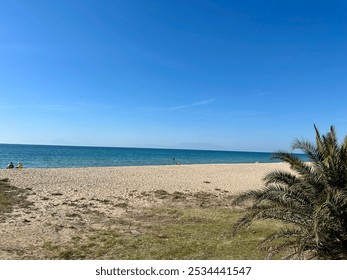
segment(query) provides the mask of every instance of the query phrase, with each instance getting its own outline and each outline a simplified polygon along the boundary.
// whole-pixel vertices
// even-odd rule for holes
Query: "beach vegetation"
[[[7,191],[9,187],[9,184],[8,179],[1,179],[0,182],[0,212],[1,214],[8,208],[11,203],[10,197],[7,195]]]
[[[29,207],[33,204],[27,200],[28,190],[24,190],[11,185],[9,180],[7,179],[0,179],[0,222],[6,221],[5,220],[8,214],[12,211],[14,207],[21,208],[27,208]]]
[[[263,220],[271,220],[280,222],[284,225],[273,233],[269,235],[259,243],[258,248],[268,253],[268,257],[272,257],[278,253],[285,251],[285,258],[292,259],[347,259],[347,136],[340,144],[337,139],[335,128],[331,126],[327,134],[322,136],[315,125],[315,144],[305,140],[296,139],[292,146],[293,150],[299,149],[307,155],[309,162],[304,161],[292,153],[281,151],[274,154],[273,158],[289,164],[291,172],[276,170],[266,175],[264,179],[266,185],[263,189],[244,192],[237,196],[233,201],[233,205],[246,205],[247,211],[233,226],[234,234],[242,234],[241,229],[247,228],[256,221]]]
[[[13,206],[17,204],[18,200],[19,191],[16,187],[11,186],[8,179],[0,179],[0,220],[4,220],[4,214],[10,212]]]
[[[184,259],[260,259],[266,258],[266,253],[255,250],[259,241],[279,228],[280,224],[273,221],[258,221],[252,229],[244,229],[238,237],[234,238],[230,230],[224,226],[230,221],[236,221],[243,214],[242,210],[231,211],[227,208],[204,208],[198,207],[181,209],[165,207],[153,207],[134,213],[129,216],[121,218],[118,228],[94,230],[85,235],[73,237],[70,242],[66,244],[46,242],[45,247],[48,258],[57,259],[120,259],[124,260],[153,259],[165,260]],[[119,221],[114,221],[116,227]]]

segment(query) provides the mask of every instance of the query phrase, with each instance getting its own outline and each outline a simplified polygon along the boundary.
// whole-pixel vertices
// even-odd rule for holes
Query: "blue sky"
[[[313,139],[313,123],[324,133],[334,124],[341,139],[347,132],[347,1],[248,1],[177,0],[173,1],[98,0],[68,1],[0,0],[0,143],[15,143],[139,147],[155,147],[265,151],[289,148],[295,137]]]

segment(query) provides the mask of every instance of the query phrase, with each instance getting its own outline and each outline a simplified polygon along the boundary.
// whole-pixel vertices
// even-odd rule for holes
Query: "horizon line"
[[[205,149],[197,148],[185,148],[163,147],[147,147],[125,146],[106,146],[84,145],[62,144],[52,144],[22,143],[0,143],[0,145],[13,145],[34,146],[45,146],[66,147],[72,147],[93,148],[110,148],[131,149],[153,149],[174,150],[184,150],[199,151],[203,151],[230,152],[235,152],[256,153],[269,153],[271,154],[277,152],[275,151],[266,151],[244,150],[239,150],[217,149],[213,149],[209,148]]]

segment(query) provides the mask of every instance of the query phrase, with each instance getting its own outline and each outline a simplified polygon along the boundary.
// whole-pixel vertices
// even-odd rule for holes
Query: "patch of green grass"
[[[6,220],[5,219],[5,215],[3,215],[12,211],[13,206],[16,206],[26,208],[31,205],[33,204],[27,200],[27,191],[22,189],[20,189],[11,185],[10,184],[8,179],[0,179],[0,221]]]
[[[258,250],[257,246],[260,241],[280,227],[282,225],[270,221],[254,223],[252,227],[239,232],[238,236],[232,236],[232,224],[242,215],[242,211],[226,209],[210,208],[188,208],[184,209],[170,208],[154,208],[145,210],[139,213],[132,213],[127,219],[132,229],[128,232],[116,229],[110,230],[100,230],[91,232],[83,238],[73,238],[70,243],[64,246],[54,246],[47,244],[46,249],[53,253],[55,259],[162,259],[166,260],[177,259],[266,259],[267,254]]]
[[[13,201],[12,197],[10,194],[10,187],[9,183],[7,179],[1,179],[0,182],[0,214],[7,212]]]

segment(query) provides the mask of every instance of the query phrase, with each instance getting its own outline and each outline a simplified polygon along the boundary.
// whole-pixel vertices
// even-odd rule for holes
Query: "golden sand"
[[[278,169],[289,171],[288,165],[281,163],[271,163],[267,164],[226,164],[155,166],[135,167],[106,167],[84,168],[25,169],[0,170],[0,178],[9,178],[12,186],[25,190],[26,199],[30,204],[23,207],[15,207],[12,212],[1,217],[0,230],[0,259],[40,258],[40,248],[48,241],[61,242],[67,241],[79,232],[93,228],[98,229],[109,226],[109,221],[123,215],[128,211],[152,206],[162,202],[158,194],[172,194],[177,192],[189,195],[200,192],[210,194],[216,197],[229,196],[246,190],[257,189],[264,187],[262,179],[268,172]]]

